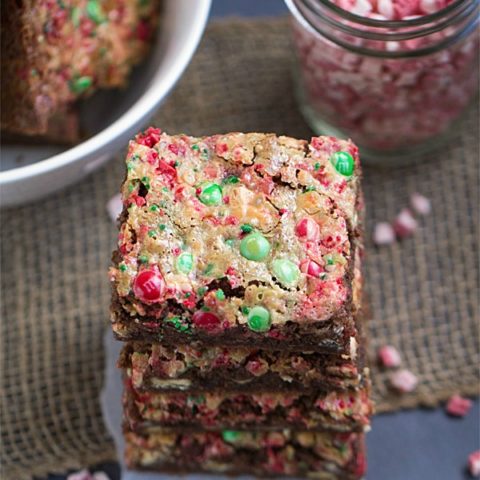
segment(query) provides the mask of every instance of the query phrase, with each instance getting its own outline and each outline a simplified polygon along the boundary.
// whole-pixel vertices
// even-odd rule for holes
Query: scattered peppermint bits
[[[162,276],[159,271],[151,270],[142,270],[136,277],[134,281],[133,290],[135,296],[145,303],[154,303],[159,301],[162,297],[165,288],[165,284]]]
[[[106,473],[102,471],[100,471],[93,473],[91,473],[87,470],[85,469],[74,473],[72,473],[67,476],[67,480],[110,480]]]
[[[298,222],[295,228],[295,232],[298,237],[302,240],[309,241],[317,241],[320,237],[320,229],[318,224],[312,219],[308,217],[305,217]]]
[[[316,262],[310,259],[307,259],[302,261],[300,268],[303,273],[305,273],[310,276],[317,278],[321,277],[322,273],[324,272],[322,267]]]
[[[270,315],[269,311],[265,308],[261,306],[256,306],[249,310],[247,320],[249,328],[253,331],[258,332],[264,332],[269,330],[271,323]]]
[[[330,161],[334,167],[337,172],[346,177],[350,177],[353,175],[355,163],[353,158],[351,154],[343,151],[339,151],[332,154]]]
[[[384,245],[388,245],[394,243],[396,239],[395,232],[393,228],[389,223],[385,222],[380,222],[375,225],[373,236],[373,242],[379,246]]]
[[[107,204],[107,211],[112,222],[116,222],[117,219],[121,213],[123,208],[121,196],[119,193],[111,198],[110,199]]]
[[[448,401],[446,407],[446,412],[450,415],[454,416],[461,417],[465,416],[470,410],[472,406],[471,400],[464,398],[457,394],[452,396]]]
[[[393,388],[398,391],[402,393],[409,393],[415,390],[418,384],[418,380],[416,376],[410,371],[405,369],[401,369],[392,373],[390,377],[390,382]]]
[[[394,228],[396,235],[400,238],[405,238],[411,236],[415,232],[418,227],[418,223],[413,216],[410,210],[405,207],[398,215],[395,220],[394,224]]]
[[[248,235],[241,241],[240,246],[240,252],[242,256],[249,260],[256,261],[261,261],[265,259],[268,255],[270,251],[270,244],[266,238],[262,234],[258,232],[253,232]]]
[[[222,204],[222,190],[221,186],[215,183],[205,183],[201,188],[198,196],[200,201],[204,204],[208,206],[216,206]]]
[[[277,259],[272,262],[272,269],[275,276],[284,286],[290,287],[295,285],[299,279],[300,271],[297,265],[287,259]]]
[[[429,199],[418,193],[413,193],[410,198],[410,202],[411,206],[416,213],[420,215],[428,215],[431,211],[431,203]]]
[[[193,256],[191,253],[185,252],[186,253],[181,253],[178,257],[176,261],[176,267],[179,272],[185,274],[187,274],[191,272],[193,267]]]
[[[171,136],[156,129],[148,129],[129,143],[127,177],[122,188],[123,202],[127,209],[118,240],[119,263],[125,264],[125,272],[113,269],[112,283],[132,314],[136,311],[144,320],[140,328],[149,329],[153,323],[161,336],[164,327],[170,333],[177,324],[164,319],[179,312],[171,307],[176,302],[188,311],[185,318],[191,333],[215,329],[215,333],[241,325],[244,330],[264,331],[283,340],[283,336],[274,325],[283,325],[289,319],[294,322],[313,321],[329,317],[344,301],[343,294],[347,287],[352,248],[348,238],[348,223],[356,224],[355,205],[358,189],[357,177],[348,182],[337,174],[328,159],[334,151],[356,153],[356,148],[350,141],[325,137],[314,137],[309,148],[305,150],[305,142],[294,139],[288,141],[261,134],[227,134],[224,138],[193,138],[185,135]],[[279,162],[286,163],[290,156],[299,175],[306,178],[300,183],[288,177],[277,183],[274,166],[277,152],[281,155]],[[264,148],[265,160],[260,165],[250,160],[260,147]],[[206,163],[199,156],[205,145],[209,145],[213,154]],[[214,154],[217,142],[228,147],[223,156]],[[305,192],[307,185],[316,188],[316,192]]]
[[[480,450],[478,450],[471,453],[468,458],[468,466],[469,472],[472,476],[476,477],[480,476]]]
[[[390,368],[399,367],[401,364],[401,358],[399,353],[395,347],[387,345],[380,348],[378,352],[378,356],[379,360],[383,366]]]
[[[396,238],[401,239],[406,238],[413,235],[418,228],[418,222],[414,217],[410,208],[403,208],[399,213],[393,223],[393,225],[387,222],[380,222],[375,225],[372,237],[374,244],[378,246],[389,245],[395,242]],[[413,193],[410,198],[410,203],[413,211],[419,215],[424,216],[431,212],[431,203],[427,198],[418,193]]]

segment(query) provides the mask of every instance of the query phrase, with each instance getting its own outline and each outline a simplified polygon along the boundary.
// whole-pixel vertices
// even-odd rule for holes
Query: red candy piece
[[[193,323],[198,327],[207,330],[213,330],[218,327],[220,323],[220,319],[214,314],[210,312],[206,312],[200,310],[195,313],[192,318]]]
[[[457,394],[452,396],[448,401],[446,408],[447,413],[454,416],[462,417],[466,415],[470,410],[472,406],[472,402],[468,399],[464,398]]]
[[[305,217],[298,222],[295,228],[296,235],[302,240],[313,241],[317,241],[320,236],[320,229],[318,224],[311,218]]]
[[[316,262],[310,259],[306,259],[301,262],[300,266],[300,270],[308,275],[318,278],[323,271],[322,267]]]
[[[468,465],[470,474],[475,477],[480,476],[480,450],[478,450],[471,453],[468,458]]]
[[[137,38],[140,40],[145,42],[148,41],[151,36],[152,31],[150,26],[147,22],[142,20],[138,23],[137,28]]]
[[[142,270],[136,277],[134,282],[133,289],[135,296],[143,302],[148,303],[154,303],[159,301],[162,297],[165,287],[165,283],[161,274],[155,270]]]

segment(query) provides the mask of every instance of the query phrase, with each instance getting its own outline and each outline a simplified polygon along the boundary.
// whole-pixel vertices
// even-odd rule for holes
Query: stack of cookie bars
[[[184,135],[170,136],[152,127],[130,142],[127,158],[127,175],[122,187],[123,210],[118,243],[111,270],[113,290],[111,313],[113,332],[125,344],[118,363],[124,374],[124,425],[127,467],[175,473],[201,472],[274,476],[303,476],[320,479],[359,479],[365,471],[364,439],[372,409],[362,333],[361,217],[362,205],[358,151],[353,143],[329,137],[315,137],[309,142],[271,134],[235,133],[199,138]]]

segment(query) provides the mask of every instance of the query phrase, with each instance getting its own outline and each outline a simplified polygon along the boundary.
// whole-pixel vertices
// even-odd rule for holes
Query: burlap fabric
[[[106,271],[117,234],[104,209],[108,199],[117,192],[125,169],[120,155],[101,170],[79,184],[38,203],[2,212],[2,363],[1,414],[3,479],[17,480],[114,458],[113,446],[102,423],[98,397],[102,383],[103,363],[102,338],[108,316],[109,288]],[[449,145],[429,163],[407,168],[381,171],[366,168],[364,186],[368,211],[366,231],[371,233],[374,222],[391,219],[408,201],[410,193],[418,191],[432,199],[433,214],[422,220],[418,234],[402,243],[376,249],[367,238],[367,285],[372,308],[370,351],[372,358],[379,345],[394,344],[402,353],[404,364],[420,378],[418,391],[400,397],[389,392],[387,373],[373,366],[374,390],[378,411],[436,403],[453,393],[474,394],[478,391],[479,341],[477,324],[478,314],[478,146],[476,116],[474,111]],[[199,135],[230,131],[263,131],[302,137],[311,135],[293,100],[290,67],[292,57],[286,20],[234,21],[211,24],[189,69],[171,96],[156,115],[155,124],[172,133],[184,132]]]

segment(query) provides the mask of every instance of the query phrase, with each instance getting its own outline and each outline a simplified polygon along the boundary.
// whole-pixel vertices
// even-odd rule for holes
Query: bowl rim
[[[80,159],[89,157],[97,152],[100,155],[105,152],[101,150],[116,140],[119,132],[125,132],[137,124],[141,124],[158,106],[159,102],[166,96],[176,83],[188,65],[201,40],[209,16],[212,0],[196,0],[192,5],[192,9],[196,10],[189,34],[185,42],[181,45],[177,55],[179,59],[158,83],[152,83],[136,102],[111,124],[107,127],[85,141],[62,152],[32,164],[0,172],[0,185],[16,182],[38,175],[44,174],[74,162]]]

